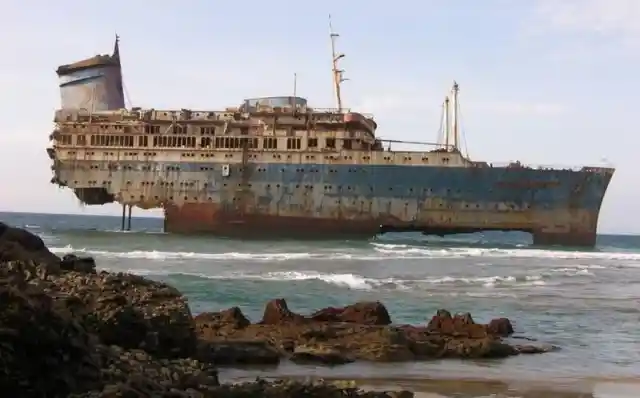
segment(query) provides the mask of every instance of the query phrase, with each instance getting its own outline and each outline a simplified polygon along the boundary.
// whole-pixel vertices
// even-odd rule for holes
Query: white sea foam
[[[389,289],[398,290],[418,290],[425,291],[443,286],[478,288],[536,287],[551,284],[562,283],[563,278],[595,278],[597,270],[621,267],[619,263],[610,265],[592,264],[593,260],[624,260],[633,267],[633,258],[640,260],[640,254],[626,253],[544,251],[529,249],[493,249],[459,248],[431,249],[402,244],[387,244],[373,243],[372,249],[323,251],[313,253],[303,252],[238,252],[206,253],[179,251],[120,251],[77,249],[70,246],[51,248],[53,252],[60,254],[75,252],[105,258],[107,262],[114,270],[149,275],[177,275],[222,280],[299,281],[317,281],[336,286],[357,290]],[[340,273],[321,272],[314,270],[273,270],[260,272],[260,268],[247,267],[244,263],[283,263],[282,267],[290,267],[283,262],[294,262],[301,260],[331,261],[342,260],[356,261],[456,257],[476,257],[485,258],[481,264],[491,265],[489,258],[527,257],[547,259],[584,259],[580,264],[571,264],[566,261],[555,262],[549,261],[528,270],[515,267],[506,271],[505,275],[450,275],[427,277],[374,278],[346,272]],[[221,270],[219,266],[204,265],[197,260],[218,262],[227,265],[240,262],[233,272]],[[180,267],[172,260],[182,260]],[[473,267],[477,270],[490,268]],[[128,259],[143,261],[125,261]]]
[[[139,275],[178,276],[230,281],[234,280],[279,282],[296,281],[319,281],[331,285],[357,290],[372,290],[376,289],[399,290],[416,290],[427,291],[431,288],[449,286],[453,288],[478,287],[490,288],[499,287],[526,287],[545,286],[547,281],[554,278],[550,276],[538,274],[530,275],[520,275],[465,277],[446,276],[418,279],[388,278],[375,278],[349,273],[325,273],[311,270],[299,271],[276,271],[259,273],[254,271],[238,271],[214,273],[210,271],[201,270],[185,271],[168,266],[153,268],[128,268],[110,267],[110,271],[135,273]],[[586,276],[579,271],[572,273],[567,273],[562,276]]]
[[[153,250],[149,251],[139,250],[123,252],[87,249],[77,249],[70,246],[50,248],[55,253],[83,252],[96,256],[153,260],[176,259],[236,260],[263,261],[282,261],[306,259],[323,260],[348,260],[371,261],[390,259],[468,258],[518,258],[580,260],[602,260],[637,261],[640,266],[640,253],[610,252],[552,251],[548,250],[526,249],[461,248],[446,248],[434,249],[404,245],[390,245],[373,243],[373,252],[364,249],[358,252],[341,250],[311,253],[307,252],[264,252],[260,253],[240,252],[207,253],[197,252],[174,252]]]

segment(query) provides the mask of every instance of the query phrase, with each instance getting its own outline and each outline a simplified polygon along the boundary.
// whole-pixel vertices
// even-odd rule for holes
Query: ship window
[[[211,146],[211,138],[209,137],[201,137],[200,142],[200,147],[203,148],[210,148]]]
[[[316,138],[308,138],[308,140],[307,144],[309,148],[316,148],[318,145],[318,139]]]
[[[328,148],[334,149],[335,147],[335,138],[326,138],[325,143],[325,147]]]
[[[301,139],[299,138],[288,138],[287,141],[287,149],[294,150],[300,149],[301,147]]]
[[[263,141],[263,149],[277,149],[277,140],[276,138],[272,138],[268,137],[270,138],[264,138]]]
[[[353,148],[353,143],[351,139],[344,139],[343,142],[343,149],[348,150],[354,149]]]

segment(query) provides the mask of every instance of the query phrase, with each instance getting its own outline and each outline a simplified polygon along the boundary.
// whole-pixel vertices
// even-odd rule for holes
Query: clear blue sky
[[[59,98],[55,68],[59,65],[111,50],[115,31],[120,35],[125,83],[131,102],[137,106],[161,108],[219,108],[236,105],[245,97],[290,94],[293,72],[298,73],[298,93],[320,108],[333,106],[328,35],[328,14],[332,13],[334,27],[340,34],[339,49],[347,55],[342,65],[351,80],[343,85],[345,105],[377,116],[380,135],[392,139],[435,140],[439,124],[439,107],[454,78],[460,83],[463,129],[469,154],[476,160],[524,162],[555,165],[604,164],[604,159],[618,168],[604,202],[600,225],[600,232],[640,232],[640,172],[636,166],[640,158],[637,113],[640,78],[640,0],[575,0],[393,1],[365,0],[308,2],[247,0],[239,2],[199,1],[70,1],[3,0],[3,22],[0,26],[0,176],[3,186],[0,196],[0,210],[69,213],[119,214],[117,205],[82,209],[71,193],[49,184],[51,173],[45,150]]]

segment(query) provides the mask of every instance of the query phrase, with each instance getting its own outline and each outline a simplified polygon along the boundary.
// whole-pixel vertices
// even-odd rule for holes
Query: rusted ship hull
[[[248,239],[266,239],[279,238],[302,239],[339,239],[346,238],[367,239],[379,234],[389,232],[418,231],[426,234],[443,236],[451,234],[480,232],[490,230],[531,232],[535,245],[556,245],[580,247],[595,247],[597,234],[595,227],[584,230],[571,229],[561,232],[544,232],[542,228],[537,229],[528,225],[519,225],[515,223],[506,223],[501,226],[488,227],[480,226],[465,226],[430,225],[419,223],[406,223],[390,220],[366,220],[320,219],[309,217],[250,214],[243,214],[239,212],[222,210],[219,206],[205,203],[192,203],[180,205],[165,205],[164,228],[166,232],[182,234],[207,234],[224,237]],[[589,216],[597,218],[597,214]],[[387,224],[382,226],[381,221]]]
[[[613,169],[591,169],[580,171],[495,168],[471,169],[457,169],[442,167],[363,166],[335,167],[316,165],[311,169],[327,171],[318,176],[315,172],[300,176],[300,165],[279,166],[277,179],[262,178],[262,173],[243,174],[231,172],[227,178],[214,172],[210,177],[205,202],[164,203],[166,232],[183,233],[206,233],[222,236],[264,238],[277,237],[306,238],[371,237],[379,233],[398,231],[418,231],[428,234],[441,235],[476,232],[484,230],[523,231],[532,233],[535,244],[594,247],[600,206],[613,173]],[[260,165],[253,169],[267,170],[266,175],[270,175],[268,165]],[[316,183],[310,184],[315,176],[320,177]]]

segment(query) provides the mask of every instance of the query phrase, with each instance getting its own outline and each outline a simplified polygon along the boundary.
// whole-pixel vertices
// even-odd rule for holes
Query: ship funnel
[[[91,112],[121,109],[125,108],[119,45],[119,38],[116,34],[113,53],[109,55],[99,55],[70,64],[60,66],[57,70],[61,99],[61,109],[84,109]]]

